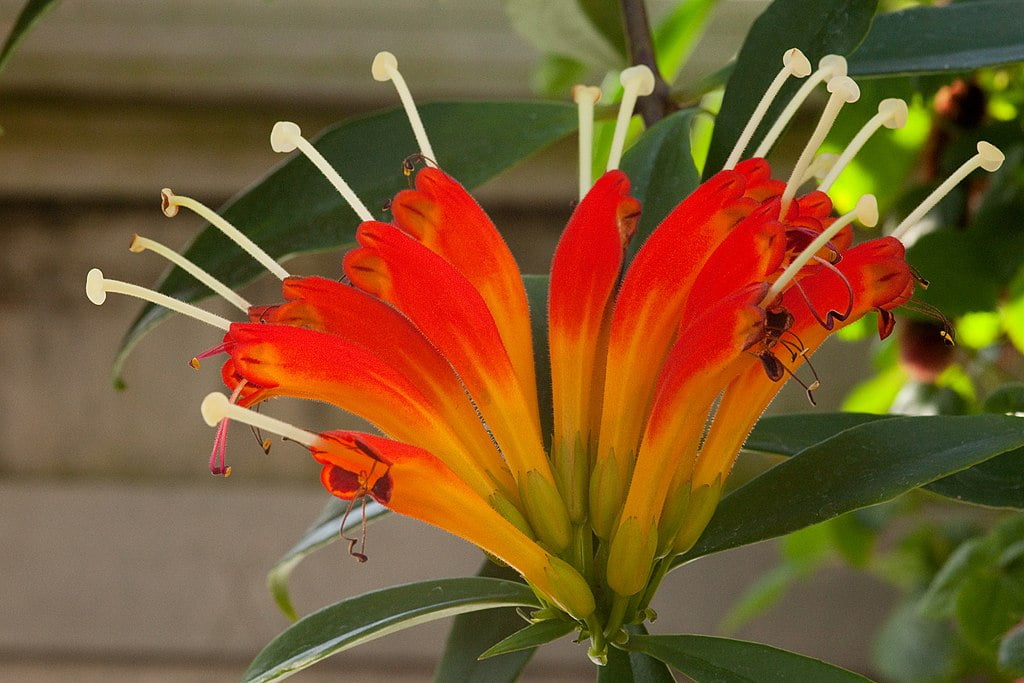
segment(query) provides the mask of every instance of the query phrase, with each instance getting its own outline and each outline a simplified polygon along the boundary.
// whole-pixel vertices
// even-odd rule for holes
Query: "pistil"
[[[732,151],[724,164],[723,169],[732,169],[740,159],[742,155],[771,104],[789,77],[804,78],[811,73],[810,63],[802,51],[796,48],[792,48],[783,55],[783,67],[776,76],[765,92],[740,135]]]
[[[148,250],[158,254],[187,272],[244,313],[248,312],[251,304],[209,273],[182,255],[160,243],[135,234],[129,247],[130,252],[139,253]]]
[[[620,75],[620,82],[623,88],[623,92],[606,169],[608,171],[617,169],[623,152],[629,122],[632,117],[637,98],[653,93],[655,82],[654,76],[649,67],[642,65],[636,65],[623,70]]]
[[[398,70],[396,57],[391,52],[383,51],[376,55],[371,67],[371,72],[374,79],[380,82],[392,81],[405,110],[422,155],[431,161],[436,159],[412,96],[403,77]]]
[[[572,91],[572,95],[578,109],[579,141],[579,197],[581,201],[591,186],[591,179],[593,159],[592,145],[593,141],[594,106],[600,100],[601,92],[599,88],[592,86],[575,85]]]
[[[840,76],[829,80],[826,87],[831,94],[817,125],[796,163],[781,197],[780,219],[784,218],[801,182],[817,151],[836,119],[843,105],[857,101],[860,95],[860,89],[850,77]]]
[[[340,175],[314,146],[302,136],[300,127],[293,122],[281,121],[274,125],[271,135],[271,146],[274,151],[280,153],[289,153],[298,149],[315,165],[340,194],[362,221],[373,221],[373,216],[351,188]]]
[[[277,277],[282,280],[289,277],[289,273],[269,255],[238,229],[218,214],[199,202],[189,197],[178,195],[168,188],[163,188],[161,192],[162,206],[163,213],[168,217],[177,216],[179,207],[185,207],[205,219]]]
[[[105,278],[100,269],[92,268],[87,275],[86,290],[87,296],[91,302],[97,305],[101,305],[105,302],[107,293],[117,293],[139,298],[213,326],[225,331],[229,329],[231,321],[192,305],[155,291],[136,285],[117,280]]]
[[[891,236],[902,240],[908,231],[918,223],[936,204],[970,173],[979,167],[989,172],[994,172],[1000,168],[1005,158],[1004,154],[993,145],[985,141],[978,141],[977,146],[977,154],[966,161],[941,184],[891,232]]]

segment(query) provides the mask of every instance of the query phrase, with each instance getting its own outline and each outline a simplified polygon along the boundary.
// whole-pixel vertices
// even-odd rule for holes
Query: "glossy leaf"
[[[1005,507],[1024,509],[1024,449],[1016,449],[964,470],[929,484],[926,489],[953,499],[993,507]]]
[[[1024,60],[1024,5],[1018,0],[976,0],[945,5],[915,7],[878,16],[863,43],[849,59],[850,75],[888,75],[968,70]]]
[[[765,417],[758,421],[744,446],[745,449],[785,455],[793,455],[809,447],[828,439],[849,428],[883,419],[890,419],[895,416],[840,412],[838,413],[809,413],[773,416]]]
[[[479,656],[481,660],[501,655],[535,648],[563,637],[577,630],[577,625],[567,621],[551,619],[533,623],[505,638],[488,649]]]
[[[802,451],[726,496],[696,546],[677,562],[779,536],[860,508],[880,503],[935,480],[967,468],[1006,452],[1024,447],[1024,433],[1019,418],[988,415],[962,417],[942,416],[886,419],[853,427]]]
[[[865,677],[815,659],[761,644],[725,638],[697,635],[632,636],[626,646],[632,651],[642,652],[663,661],[698,683],[710,682],[723,683],[749,683],[753,681],[814,681],[818,683],[868,681]]]
[[[29,0],[24,6],[14,23],[0,51],[0,71],[4,68],[11,57],[15,49],[31,28],[42,18],[44,14],[55,6],[58,0]]]
[[[739,53],[736,66],[731,75],[716,123],[704,172],[705,178],[720,170],[761,97],[782,66],[782,57],[786,50],[795,47],[803,51],[814,67],[823,55],[831,53],[849,55],[867,34],[878,0],[776,0],[755,21]],[[799,86],[798,79],[789,79],[748,147],[753,150],[788,99]]]
[[[350,598],[326,607],[301,619],[271,641],[257,656],[243,676],[244,681],[270,681],[285,677],[346,649],[419,624],[467,612],[503,607],[538,607],[534,593],[523,583],[476,577],[421,582],[392,587]]]
[[[648,129],[624,155],[620,166],[631,180],[631,194],[642,203],[642,212],[637,231],[628,247],[628,258],[632,257],[655,228],[667,214],[697,187],[699,179],[690,151],[689,131],[695,110],[683,110],[672,114]]]
[[[442,168],[468,187],[474,187],[575,130],[578,118],[573,105],[553,102],[475,102],[471,103],[434,103],[421,106],[420,112]],[[294,254],[338,248],[352,243],[359,219],[307,159],[295,155],[227,204],[220,213],[274,257],[282,260]],[[395,109],[348,120],[325,131],[313,142],[373,212],[408,184],[401,169],[402,160],[417,149],[403,110]],[[262,272],[260,266],[213,228],[207,227],[190,245],[185,255],[232,287],[252,280]],[[189,302],[206,296],[208,292],[180,269],[173,269],[158,285],[161,292]],[[115,377],[132,345],[167,314],[165,309],[147,305],[128,333],[114,368]]]
[[[513,608],[500,608],[459,614],[453,619],[442,658],[434,674],[434,682],[459,681],[465,683],[512,683],[517,680],[533,655],[533,650],[523,650],[484,660],[478,659],[486,649],[521,628],[525,622]],[[477,576],[523,582],[518,574],[510,568],[485,560]]]
[[[364,520],[369,523],[390,511],[375,501],[369,501],[364,508],[356,507],[342,525],[342,520],[351,504],[347,502],[331,496],[318,517],[295,545],[282,557],[267,574],[267,585],[280,610],[293,621],[299,619],[288,592],[288,580],[292,571],[307,556],[339,539],[342,534],[348,534],[360,527]]]
[[[598,683],[671,683],[675,680],[667,665],[663,662],[639,651],[624,650],[612,646],[608,651],[608,660],[607,665],[599,668],[597,677]],[[647,629],[643,624],[626,626],[626,630],[631,637],[648,635]]]

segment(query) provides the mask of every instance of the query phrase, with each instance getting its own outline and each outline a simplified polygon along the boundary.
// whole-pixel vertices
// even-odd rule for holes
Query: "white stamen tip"
[[[886,128],[893,129],[900,129],[905,125],[908,118],[908,106],[904,100],[897,98],[888,98],[881,101],[878,106],[878,113],[886,116],[882,123]]]
[[[875,196],[871,194],[864,194],[857,202],[855,209],[855,214],[858,221],[866,227],[875,227],[879,219],[879,213],[877,200]]]
[[[179,210],[179,206],[174,202],[175,196],[173,192],[170,188],[163,188],[161,191],[161,209],[165,216],[170,218],[176,216]]]
[[[105,288],[105,279],[101,270],[97,268],[93,268],[87,273],[86,289],[86,293],[89,300],[96,305],[102,305],[108,296]]]
[[[796,48],[792,48],[785,53],[783,57],[783,63],[792,75],[798,78],[803,78],[809,75],[812,70],[810,62],[802,51]]]
[[[846,76],[848,72],[847,60],[843,56],[834,54],[824,55],[819,62],[819,70],[828,73],[828,77]]]
[[[600,101],[602,94],[600,88],[596,86],[585,86],[577,83],[572,90],[572,95],[574,102],[578,104],[585,103],[595,104]]]
[[[847,76],[837,76],[830,79],[826,85],[828,92],[841,97],[844,102],[849,103],[856,102],[860,96],[860,88],[853,79]]]
[[[204,420],[208,426],[215,427],[227,416],[230,404],[228,397],[220,393],[214,392],[207,395],[203,400],[201,404],[201,413]]]
[[[371,66],[371,74],[376,81],[383,82],[391,80],[392,74],[397,68],[398,64],[397,59],[393,53],[386,51],[380,51],[375,57]]]
[[[654,92],[655,80],[654,75],[650,68],[645,65],[636,65],[623,70],[620,75],[620,83],[625,88],[632,86],[638,96],[647,96]]]
[[[272,150],[279,153],[289,153],[293,151],[297,148],[298,144],[297,140],[301,135],[301,129],[297,124],[287,121],[280,121],[275,124],[272,130],[270,138]]]
[[[989,172],[994,172],[1000,168],[1005,159],[1005,155],[995,146],[985,141],[979,141],[977,144],[977,150],[980,161],[980,167]]]

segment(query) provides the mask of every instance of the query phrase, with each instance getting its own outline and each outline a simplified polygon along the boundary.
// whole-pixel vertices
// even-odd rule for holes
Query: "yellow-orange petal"
[[[362,490],[394,511],[426,522],[473,543],[515,569],[533,586],[562,609],[580,620],[588,617],[595,609],[594,598],[583,577],[562,561],[550,554],[498,513],[475,491],[431,453],[407,444],[365,434],[333,432],[322,435],[322,441],[313,449],[313,456],[324,465],[321,479],[328,491],[348,500]]]
[[[519,269],[506,243],[486,213],[460,183],[439,169],[428,167],[417,172],[414,189],[398,193],[390,205],[395,225],[421,242],[459,270],[481,295],[492,315],[524,393],[530,402],[536,403],[536,385],[529,308]]]

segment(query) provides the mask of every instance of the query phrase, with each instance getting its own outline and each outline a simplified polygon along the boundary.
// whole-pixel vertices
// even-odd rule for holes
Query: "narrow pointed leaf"
[[[620,167],[629,177],[631,184],[631,194],[642,203],[642,212],[637,231],[629,246],[628,252],[630,259],[665,216],[698,186],[699,178],[689,147],[690,127],[696,110],[683,110],[670,115],[646,131],[624,155]]]
[[[347,534],[360,527],[364,519],[368,523],[389,512],[385,507],[374,501],[368,502],[364,510],[357,506],[342,526],[342,520],[350,506],[350,502],[331,497],[318,517],[300,539],[277,563],[267,574],[267,585],[278,606],[285,615],[295,622],[298,618],[288,591],[288,580],[292,571],[307,556],[339,539],[342,534]]]
[[[257,656],[243,676],[243,681],[250,682],[276,680],[290,675],[332,655],[365,642],[423,623],[471,611],[514,606],[537,607],[537,601],[531,590],[522,583],[477,577],[466,577],[401,585],[350,598],[326,607],[301,619],[275,638]]]
[[[507,637],[486,650],[479,657],[483,660],[500,655],[534,648],[563,637],[577,630],[577,625],[566,621],[556,620],[548,620],[531,624]]]
[[[831,53],[849,55],[867,34],[878,0],[776,0],[755,21],[739,53],[736,65],[729,80],[721,109],[716,121],[704,173],[705,178],[720,170],[761,97],[781,67],[784,51],[794,47],[801,49],[815,68],[821,56]],[[754,150],[777,114],[799,86],[799,80],[791,78],[779,95],[747,150]]]
[[[437,163],[470,189],[575,130],[578,121],[574,106],[555,102],[499,102],[441,103],[424,104],[419,111],[438,156]],[[352,243],[359,220],[343,200],[306,158],[294,155],[232,200],[219,212],[274,257],[282,260],[294,254],[339,248]],[[382,216],[384,203],[408,183],[401,169],[404,157],[418,150],[403,111],[399,108],[352,119],[325,130],[313,142],[374,214]],[[206,227],[186,250],[186,256],[232,287],[248,282],[261,274],[261,267],[213,228]],[[167,314],[165,309],[147,305],[126,335],[114,368],[115,378],[133,344]],[[158,285],[160,292],[191,302],[210,293],[180,269],[174,269]]]
[[[990,415],[959,417],[938,416],[888,419],[856,426],[804,450],[732,492],[722,502],[696,546],[676,562],[776,537],[860,508],[884,502],[910,490],[1024,446],[1024,428],[1020,418]]]
[[[434,682],[459,681],[463,683],[515,683],[533,655],[533,650],[524,650],[485,660],[478,659],[487,648],[519,629],[525,623],[514,608],[501,608],[459,614],[453,619],[442,658],[434,674]],[[517,573],[510,568],[485,560],[477,576],[523,582]]]
[[[976,0],[940,6],[915,7],[878,16],[863,43],[849,59],[850,75],[894,75],[951,71],[963,71],[1024,60],[1024,4],[1016,0]]]
[[[698,635],[633,636],[627,644],[628,649],[647,654],[664,662],[699,683],[748,683],[774,681],[814,681],[818,683],[839,683],[869,681],[865,677],[815,659],[761,644],[724,638]]]
[[[17,18],[0,51],[0,71],[4,68],[11,57],[15,49],[28,32],[42,17],[45,13],[57,4],[57,0],[30,0],[24,6]]]
[[[807,413],[764,417],[758,421],[751,434],[744,445],[744,449],[784,455],[793,455],[852,427],[882,419],[892,419],[893,415],[874,415],[862,413]]]
[[[673,683],[675,680],[668,666],[663,662],[639,651],[620,649],[616,647],[610,647],[608,653],[608,661],[606,666],[598,668],[598,683]],[[626,630],[630,633],[630,637],[648,634],[646,627],[642,624],[626,626]]]

